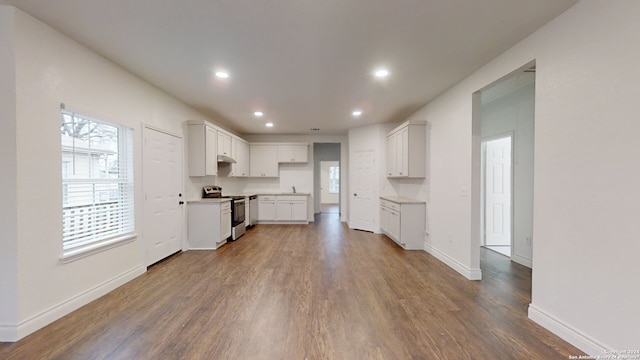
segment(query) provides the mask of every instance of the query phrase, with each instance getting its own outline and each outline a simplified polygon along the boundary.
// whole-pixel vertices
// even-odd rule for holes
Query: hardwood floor
[[[324,214],[328,213],[333,214],[338,214],[340,213],[339,204],[321,204],[321,213]]]
[[[483,281],[477,282],[467,280],[423,251],[403,251],[385,236],[347,229],[334,215],[319,215],[311,225],[259,225],[235,242],[226,245],[217,251],[190,251],[176,255],[155,265],[144,275],[16,343],[0,343],[0,359],[566,359],[581,352],[526,318],[527,306],[530,301],[531,271],[512,263],[502,256],[482,249]]]

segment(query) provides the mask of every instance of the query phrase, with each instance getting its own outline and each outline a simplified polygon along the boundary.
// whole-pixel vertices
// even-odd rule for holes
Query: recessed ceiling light
[[[264,125],[267,127],[272,127],[275,125],[273,123],[269,122]]]
[[[378,68],[373,73],[376,78],[386,78],[389,74],[389,70],[385,68]]]
[[[229,77],[229,73],[225,71],[216,71],[215,76],[221,79],[225,79]]]
[[[358,117],[362,115],[362,110],[358,109],[357,109],[353,111],[352,114],[353,117]]]
[[[255,117],[262,117],[264,115],[263,112],[259,111],[255,111],[254,114]]]

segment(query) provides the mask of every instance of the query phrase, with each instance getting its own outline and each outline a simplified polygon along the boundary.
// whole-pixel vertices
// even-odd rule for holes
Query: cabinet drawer
[[[229,202],[224,202],[222,203],[221,204],[221,211],[230,210],[231,208],[231,203]]]
[[[258,197],[258,201],[274,201],[276,200],[276,196],[270,195],[261,195],[259,196]]]
[[[277,198],[278,201],[304,201],[306,197],[305,196],[293,195],[279,195]]]
[[[381,199],[381,206],[386,207],[392,209],[396,211],[400,211],[401,209],[401,208],[400,204],[399,204],[389,201]]]

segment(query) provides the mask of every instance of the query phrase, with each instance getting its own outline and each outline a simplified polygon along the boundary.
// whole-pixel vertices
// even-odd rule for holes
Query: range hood
[[[227,163],[236,163],[236,161],[232,158],[228,156],[224,155],[219,155],[217,156],[217,160],[218,162]]]

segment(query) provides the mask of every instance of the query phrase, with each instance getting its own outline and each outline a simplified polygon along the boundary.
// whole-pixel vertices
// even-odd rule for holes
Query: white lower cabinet
[[[307,195],[262,195],[258,196],[259,209],[258,218],[260,222],[273,223],[308,223],[308,208]]]
[[[301,221],[308,222],[307,209],[307,202],[306,196],[301,200],[291,201],[291,221]]]
[[[225,244],[231,235],[231,205],[230,201],[204,201],[199,201],[189,202],[187,210],[188,214],[188,245],[190,250],[202,250],[206,249],[210,250],[214,250]]]
[[[407,250],[424,250],[424,239],[426,216],[426,203],[395,197],[393,198],[380,198],[380,223],[382,232],[403,248]]]
[[[272,196],[258,195],[258,213],[257,218],[259,222],[270,221],[275,221],[276,217],[276,196]]]

